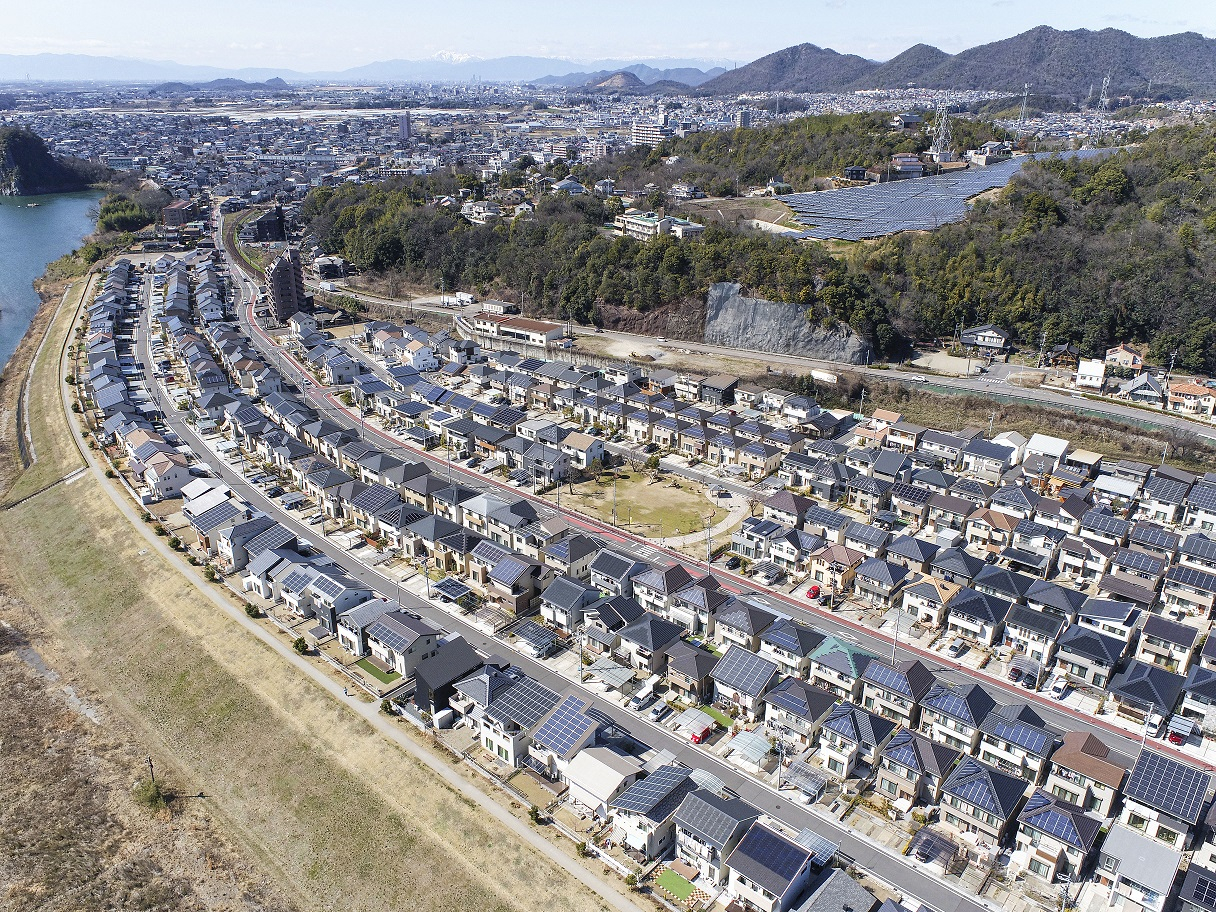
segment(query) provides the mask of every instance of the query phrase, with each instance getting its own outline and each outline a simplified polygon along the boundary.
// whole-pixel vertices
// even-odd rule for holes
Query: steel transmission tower
[[[953,152],[951,148],[951,134],[949,118],[950,101],[948,94],[943,101],[939,103],[933,128],[934,138],[930,151],[932,158],[938,162],[948,162],[953,160]]]

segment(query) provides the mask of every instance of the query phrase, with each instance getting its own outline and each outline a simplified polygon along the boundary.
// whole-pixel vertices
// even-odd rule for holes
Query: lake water
[[[78,193],[25,197],[0,197],[0,370],[8,362],[41,303],[31,284],[44,273],[47,264],[80,246],[83,238],[93,231],[94,223],[87,213],[102,198],[99,192],[87,191]],[[38,203],[38,207],[27,207],[30,202]]]

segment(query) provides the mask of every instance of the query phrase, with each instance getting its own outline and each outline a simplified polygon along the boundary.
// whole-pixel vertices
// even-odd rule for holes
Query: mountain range
[[[0,55],[0,81],[119,81],[191,84],[224,78],[259,83],[275,78],[298,83],[326,82],[364,84],[422,81],[453,82],[485,81],[528,82],[604,91],[683,92],[690,86],[700,95],[731,95],[761,92],[824,92],[903,87],[912,84],[926,88],[988,89],[1019,94],[1027,82],[1038,95],[1059,94],[1077,100],[1093,95],[1107,73],[1111,74],[1110,94],[1160,98],[1216,94],[1216,40],[1191,32],[1143,39],[1117,29],[1060,31],[1043,25],[1015,36],[952,54],[920,43],[884,63],[810,44],[791,46],[729,71],[704,60],[597,61],[582,64],[555,58],[516,56],[482,59],[443,55],[427,60],[384,60],[329,73],[260,68],[232,70],[159,61],[68,54]]]
[[[952,54],[921,43],[882,63],[808,44],[786,48],[725,73],[698,86],[698,93],[716,95],[761,92],[823,92],[902,87],[911,84],[926,88],[999,90],[1019,94],[1027,82],[1036,93],[1084,98],[1096,92],[1106,74],[1111,74],[1110,95],[1175,97],[1216,92],[1216,41],[1193,32],[1143,39],[1117,29],[1060,31],[1044,25],[1015,36]]]
[[[693,86],[717,74],[716,61],[685,59],[665,59],[638,61],[607,59],[580,63],[557,58],[514,56],[486,59],[467,58],[448,55],[422,60],[396,60],[378,61],[338,71],[306,72],[281,68],[252,67],[235,69],[123,58],[72,54],[0,55],[0,82],[49,81],[102,82],[194,83],[227,78],[260,83],[276,77],[291,82],[386,83],[416,81],[467,82],[477,79],[485,81],[522,82],[563,79],[573,73],[580,74],[573,84],[582,86],[600,72],[605,77],[627,68],[649,85],[668,78]]]

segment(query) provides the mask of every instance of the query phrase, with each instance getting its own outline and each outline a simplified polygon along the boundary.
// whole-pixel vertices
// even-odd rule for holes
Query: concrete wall
[[[775,302],[741,296],[741,285],[735,283],[715,283],[708,291],[704,341],[711,344],[778,353],[791,354],[855,364],[865,363],[870,346],[843,323],[830,330],[807,321],[803,308],[796,304]]]

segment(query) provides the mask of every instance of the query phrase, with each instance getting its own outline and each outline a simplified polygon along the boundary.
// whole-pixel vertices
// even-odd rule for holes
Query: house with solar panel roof
[[[875,781],[876,792],[894,802],[903,802],[905,811],[918,804],[937,804],[940,800],[942,787],[947,776],[961,756],[960,752],[944,744],[933,741],[916,732],[899,729],[879,752]]]
[[[737,599],[718,614],[711,635],[712,641],[725,649],[736,646],[752,652],[758,652],[760,645],[760,637],[777,619],[774,614],[747,601]]]
[[[761,634],[760,655],[777,663],[781,675],[806,679],[810,669],[810,656],[826,638],[825,634],[813,628],[787,618],[780,618]]]
[[[675,814],[687,795],[695,791],[698,787],[688,768],[673,763],[660,768],[631,786],[609,805],[614,824],[614,837],[646,859],[660,858],[673,847],[675,840]]]
[[[820,728],[839,702],[837,695],[793,677],[787,677],[763,696],[765,707],[765,725],[767,730],[790,745],[793,753],[808,748],[815,744]]]
[[[1178,900],[1180,912],[1216,912],[1216,872],[1210,868],[1200,866],[1193,861],[1188,867],[1187,872],[1179,891]]]
[[[763,715],[764,709],[762,697],[776,682],[779,675],[777,663],[737,646],[730,646],[710,674],[714,684],[714,699],[716,704],[726,709],[736,709],[747,718],[753,720]]]
[[[1060,739],[1058,734],[1047,727],[1045,721],[1029,706],[1021,703],[995,707],[980,724],[981,734],[978,755],[981,760],[1009,774],[1018,776],[1036,785],[1046,773],[1049,759]]]
[[[386,667],[406,678],[412,677],[418,664],[435,653],[440,632],[419,617],[396,607],[379,616],[364,629],[363,636],[369,653]],[[390,601],[389,606],[397,604]]]
[[[909,728],[915,727],[919,717],[919,702],[937,683],[934,674],[918,659],[908,659],[892,665],[884,661],[871,661],[862,676],[862,695],[861,706],[871,712]]]
[[[726,859],[729,892],[748,908],[768,912],[787,912],[793,908],[810,883],[817,869],[814,850],[782,835],[758,820],[752,824]]]
[[[481,747],[498,761],[516,767],[523,764],[534,728],[562,701],[558,694],[526,675],[520,668],[492,660],[473,674],[457,682],[450,700],[451,709],[463,720]]]
[[[674,814],[676,856],[696,868],[709,883],[720,885],[726,883],[729,873],[725,861],[751,825],[761,816],[761,811],[741,799],[723,797],[702,787],[686,795]]]
[[[1202,770],[1148,749],[1142,750],[1123,787],[1123,808],[1120,815],[1120,823],[1178,851],[1187,851],[1196,832],[1212,786],[1210,775]]]
[[[1168,568],[1163,581],[1161,595],[1164,614],[1184,623],[1201,625],[1206,629],[1216,614],[1216,573],[1180,563]]]
[[[1102,820],[1042,789],[1037,789],[1027,801],[1018,815],[1018,823],[1015,839],[1016,848],[1010,860],[1012,867],[1027,870],[1049,882],[1054,882],[1058,874],[1079,875],[1089,858],[1103,824]]]
[[[822,723],[819,734],[817,756],[827,770],[842,780],[851,777],[860,765],[865,764],[871,767],[876,763],[879,754],[898,728],[895,722],[873,714],[851,703],[839,703]]]
[[[942,743],[965,753],[974,753],[981,736],[980,726],[997,704],[984,688],[977,684],[938,683],[920,701],[921,709],[919,731],[935,742]]]
[[[996,846],[1001,843],[1009,826],[1014,822],[1026,796],[1027,784],[1024,779],[1001,771],[970,757],[964,757],[947,778],[942,789],[942,825],[960,834],[969,836],[978,842]]]
[[[708,574],[689,583],[671,596],[667,608],[662,614],[672,621],[683,625],[691,634],[707,634],[714,628],[718,612],[733,602],[734,596],[724,589],[718,579]]]

